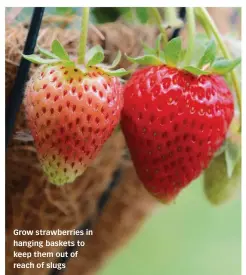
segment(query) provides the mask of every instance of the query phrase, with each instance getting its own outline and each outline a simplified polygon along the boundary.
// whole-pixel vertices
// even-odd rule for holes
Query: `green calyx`
[[[64,48],[58,40],[53,40],[51,47],[51,52],[38,46],[38,50],[43,57],[35,54],[27,55],[23,55],[23,57],[33,63],[41,65],[42,64],[51,64],[62,63],[63,65],[76,68],[78,65],[70,58],[68,54]],[[97,45],[90,49],[87,53],[85,57],[86,61],[84,65],[84,69],[85,71],[90,68],[94,66],[98,67],[107,74],[111,76],[115,76],[120,77],[124,76],[131,73],[122,68],[121,69],[113,70],[119,63],[121,58],[121,54],[119,51],[115,59],[111,65],[107,66],[102,63],[104,59],[104,52],[101,46]]]
[[[174,67],[182,69],[195,75],[202,75],[215,74],[224,75],[233,70],[236,66],[240,64],[241,58],[231,60],[220,57],[216,57],[217,52],[216,49],[216,45],[214,40],[206,41],[205,48],[202,53],[198,61],[193,57],[189,65],[185,62],[186,50],[182,48],[182,43],[180,37],[174,38],[167,43],[163,50],[161,47],[162,35],[160,34],[157,38],[155,47],[150,49],[147,45],[143,45],[144,51],[144,55],[135,58],[126,56],[130,62],[135,63],[141,65],[156,65],[156,66],[164,64],[170,67]],[[196,54],[198,49],[194,48]]]

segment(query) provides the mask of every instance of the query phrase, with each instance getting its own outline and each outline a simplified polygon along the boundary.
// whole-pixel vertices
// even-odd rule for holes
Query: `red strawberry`
[[[124,105],[122,113],[122,127],[138,176],[148,191],[162,201],[168,202],[175,198],[179,192],[201,173],[208,165],[214,154],[222,144],[226,136],[227,131],[234,114],[234,108],[233,97],[222,76],[214,74],[196,76],[184,70],[170,67],[165,65],[159,66],[151,66],[141,69],[134,73],[125,87],[124,94]]]
[[[121,85],[118,78],[109,75],[99,68],[95,67],[88,68],[86,72],[82,72],[79,68],[71,65],[67,66],[62,63],[52,65],[43,65],[37,70],[28,83],[25,94],[25,105],[27,118],[31,132],[34,138],[38,156],[45,172],[48,176],[50,182],[60,185],[66,183],[73,182],[76,177],[82,174],[87,167],[101,149],[104,143],[111,134],[118,122],[123,104],[123,100],[121,90]]]

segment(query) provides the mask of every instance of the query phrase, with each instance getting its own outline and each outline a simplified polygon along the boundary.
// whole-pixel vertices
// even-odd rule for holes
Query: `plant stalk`
[[[212,38],[212,34],[213,34],[211,30],[206,23],[206,21],[202,15],[195,10],[195,14],[199,22],[202,26],[205,31],[208,38],[210,39]]]
[[[88,29],[89,21],[89,13],[90,9],[89,7],[86,7],[82,8],[82,13],[81,30],[80,39],[78,53],[78,64],[83,64],[85,65],[86,46],[87,40]]]
[[[177,16],[177,12],[176,7],[167,7],[165,8],[164,9],[164,13],[165,17],[164,19],[167,24],[168,27],[179,28],[183,25],[183,21]]]
[[[162,26],[162,22],[163,24],[161,16],[157,8],[152,7],[150,8],[149,8],[153,16],[154,17],[157,24],[162,35],[163,48],[165,47],[168,41],[168,37],[167,32],[163,25]]]
[[[175,7],[166,7],[165,9],[164,7],[165,20],[168,22],[174,22],[176,19],[177,18],[176,9]]]
[[[184,58],[184,63],[186,66],[190,65],[194,52],[195,38],[196,29],[195,20],[194,8],[190,7],[188,8],[186,8],[187,16],[188,35],[188,44],[187,51]]]

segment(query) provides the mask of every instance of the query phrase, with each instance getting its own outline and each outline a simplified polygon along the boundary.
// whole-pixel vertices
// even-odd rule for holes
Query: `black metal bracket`
[[[5,112],[5,149],[7,150],[8,145],[12,136],[14,128],[17,115],[20,109],[24,94],[24,89],[31,63],[27,60],[22,57],[11,94],[9,96]],[[23,52],[25,54],[33,54],[36,44],[41,24],[45,8],[38,7],[34,9],[29,29]]]

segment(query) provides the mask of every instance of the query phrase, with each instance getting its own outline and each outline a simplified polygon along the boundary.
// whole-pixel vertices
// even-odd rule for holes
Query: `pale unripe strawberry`
[[[38,157],[44,170],[47,175],[50,182],[58,185],[73,182],[77,176],[81,175],[97,154],[118,123],[120,118],[120,114],[123,104],[123,100],[121,86],[119,79],[109,75],[99,68],[95,67],[91,67],[84,73],[77,67],[69,66],[60,63],[53,65],[42,65],[33,75],[27,85],[25,93],[25,103],[26,115],[31,132],[36,146]]]
[[[207,198],[212,204],[218,205],[226,202],[234,197],[240,191],[241,175],[241,161],[239,160],[234,169],[230,179],[227,174],[227,169],[225,157],[224,152],[222,154],[215,158],[211,163],[209,167],[204,174],[204,191]]]

